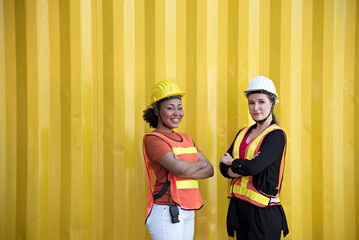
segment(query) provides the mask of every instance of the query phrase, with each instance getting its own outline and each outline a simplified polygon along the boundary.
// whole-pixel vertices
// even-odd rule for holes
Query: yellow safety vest
[[[275,196],[271,196],[262,192],[262,191],[256,189],[253,185],[253,176],[242,176],[232,179],[230,191],[227,197],[236,197],[243,200],[247,201],[257,206],[261,207],[265,207],[271,205],[280,205],[279,192],[281,185],[282,178],[283,174],[284,164],[284,160],[286,145],[283,151],[281,163],[279,181],[277,186],[278,194]],[[281,129],[277,124],[273,124],[268,127],[258,136],[250,142],[247,146],[245,150],[245,154],[244,159],[250,160],[254,158],[257,154],[263,140],[267,134],[274,130]],[[240,145],[247,133],[250,127],[242,129],[235,140],[233,148],[232,156],[236,159],[240,158],[239,153]]]

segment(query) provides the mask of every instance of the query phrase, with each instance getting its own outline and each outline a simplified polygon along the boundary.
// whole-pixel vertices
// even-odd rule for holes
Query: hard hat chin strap
[[[268,116],[261,120],[255,120],[252,116],[252,118],[255,122],[259,124],[263,124],[268,118],[270,116],[274,109],[274,105],[276,104],[273,103],[270,111],[268,115]]]
[[[154,108],[155,114],[159,119],[164,127],[165,127],[172,130],[172,128],[168,127],[164,122],[161,117],[158,106],[158,102],[155,102],[154,104]]]

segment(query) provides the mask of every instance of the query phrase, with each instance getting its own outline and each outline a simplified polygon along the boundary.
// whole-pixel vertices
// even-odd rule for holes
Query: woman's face
[[[259,93],[253,93],[248,96],[248,105],[249,111],[252,117],[255,121],[259,121],[265,119],[268,115],[270,112],[273,103],[270,100],[268,95],[267,94]]]
[[[161,103],[160,110],[160,114],[163,121],[168,127],[172,129],[174,128],[178,128],[179,125],[184,115],[184,112],[182,107],[182,103],[180,99],[170,99]],[[164,127],[161,122],[160,120],[158,124]]]

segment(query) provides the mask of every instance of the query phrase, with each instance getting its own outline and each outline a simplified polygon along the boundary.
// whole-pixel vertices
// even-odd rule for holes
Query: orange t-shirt
[[[167,179],[167,169],[160,164],[160,161],[165,154],[172,151],[171,147],[161,138],[153,135],[151,136],[147,136],[144,143],[146,152],[148,159],[148,163],[154,171],[156,176],[156,180],[154,188],[154,194],[157,194],[162,188]],[[175,132],[169,133],[157,130],[154,130],[176,141],[183,141],[181,136]],[[168,195],[167,191],[163,196],[155,200],[154,203],[162,205],[169,205]],[[196,147],[197,151],[200,152],[200,150]]]

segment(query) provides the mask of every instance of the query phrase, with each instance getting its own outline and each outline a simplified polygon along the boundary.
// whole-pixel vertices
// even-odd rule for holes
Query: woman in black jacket
[[[258,76],[250,81],[247,89],[243,92],[248,99],[248,106],[251,117],[256,122],[254,125],[241,129],[237,134],[235,139],[226,153],[220,160],[220,169],[223,176],[228,178],[232,178],[229,196],[231,197],[227,217],[227,231],[229,236],[234,236],[235,231],[237,239],[255,239],[276,240],[280,239],[282,230],[285,237],[289,232],[285,214],[279,198],[279,194],[283,177],[285,150],[286,152],[286,136],[283,130],[279,127],[276,119],[273,113],[274,106],[278,101],[278,96],[274,84],[270,79],[263,76]]]

